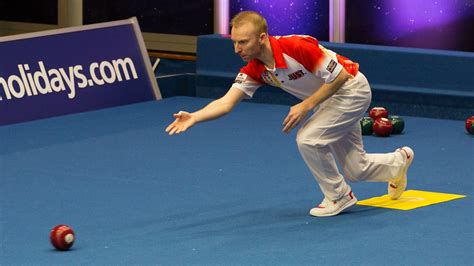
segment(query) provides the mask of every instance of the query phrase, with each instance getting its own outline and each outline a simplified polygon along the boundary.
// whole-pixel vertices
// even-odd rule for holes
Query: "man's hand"
[[[185,131],[196,123],[196,121],[192,114],[189,113],[184,111],[181,111],[178,113],[173,114],[175,121],[169,125],[166,129],[166,131],[169,135],[178,134]]]
[[[283,130],[285,133],[289,133],[291,129],[297,126],[306,116],[309,111],[319,105],[338,91],[351,76],[347,71],[343,68],[336,78],[336,79],[329,83],[325,83],[310,96],[300,103],[291,107],[290,111],[283,123]]]
[[[304,119],[311,108],[309,108],[305,102],[302,102],[298,104],[291,107],[289,112],[283,122],[283,132],[288,133],[295,127]]]

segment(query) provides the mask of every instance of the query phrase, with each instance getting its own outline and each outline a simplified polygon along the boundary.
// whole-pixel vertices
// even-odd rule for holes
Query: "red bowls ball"
[[[468,133],[473,134],[474,134],[474,132],[472,132],[472,126],[474,123],[474,116],[472,116],[466,119],[466,123],[465,126]]]
[[[377,119],[376,119],[373,126],[373,132],[378,136],[383,137],[387,137],[391,134],[393,130],[393,126],[390,120],[386,118],[382,117]]]
[[[388,116],[388,111],[383,107],[373,107],[369,112],[369,116],[374,120],[378,119],[379,118],[383,117],[387,118]]]
[[[50,234],[50,240],[53,246],[57,249],[63,251],[70,249],[74,243],[75,239],[75,234],[71,227],[70,227],[66,225],[63,224],[55,226],[51,231]]]

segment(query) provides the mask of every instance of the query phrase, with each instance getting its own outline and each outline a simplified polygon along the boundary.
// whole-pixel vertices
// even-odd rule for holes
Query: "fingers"
[[[282,126],[283,124],[283,128],[282,130],[283,132],[287,132],[291,119],[290,119],[288,115],[284,120]]]
[[[289,133],[291,130],[292,129],[298,125],[301,119],[298,117],[290,118],[292,117],[286,117],[289,119],[285,119],[283,126],[284,125],[282,132]]]
[[[172,135],[176,133],[177,130],[178,132],[178,127],[174,126],[176,127],[174,127],[170,130],[169,135]]]
[[[169,131],[175,127],[177,127],[180,120],[179,118],[176,118],[175,121],[170,124],[165,130],[167,132],[171,132]],[[172,116],[177,115],[179,114],[175,114]]]
[[[177,123],[179,122],[178,119],[177,120],[167,127],[165,131],[170,135],[179,134],[186,131],[189,126],[184,125]]]
[[[166,133],[167,131],[169,135],[171,135],[178,134],[183,132],[187,129],[182,126],[175,125],[173,126],[171,128],[171,126],[167,128]]]
[[[172,123],[164,130],[167,132],[168,132],[175,126],[176,122],[176,121]]]
[[[291,120],[289,123],[285,125],[282,131],[286,133],[289,133],[293,127],[293,124]]]
[[[290,114],[288,114],[284,120],[282,124],[284,126],[289,122],[291,118],[290,119]]]
[[[183,131],[185,130],[179,128],[183,126],[180,126],[179,122],[182,117],[183,111],[181,111],[172,115],[174,116],[172,117],[176,118],[174,122],[169,125],[165,130],[169,135],[178,134]]]
[[[295,112],[294,107],[291,107],[289,112],[287,116],[285,118],[283,122],[283,132],[288,133],[294,126],[295,121],[298,117],[298,116]]]

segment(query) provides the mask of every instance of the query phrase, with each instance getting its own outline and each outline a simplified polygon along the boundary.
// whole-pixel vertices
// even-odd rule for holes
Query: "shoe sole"
[[[411,158],[407,158],[408,162],[406,166],[402,169],[401,178],[405,180],[401,182],[403,189],[400,190],[402,191],[394,195],[391,195],[390,192],[391,183],[389,182],[388,188],[389,192],[389,196],[392,200],[396,200],[399,199],[405,190],[407,185],[407,173],[410,166],[414,159],[414,152],[411,148],[407,147],[403,147],[400,149],[400,153],[403,148],[408,155],[409,153],[405,150],[409,150],[411,154]]]
[[[310,209],[310,215],[316,217],[323,217],[334,216],[349,208],[355,204],[356,204],[358,200],[357,199],[354,195],[353,198],[349,201],[345,203],[342,207],[335,212],[323,214],[313,214]]]

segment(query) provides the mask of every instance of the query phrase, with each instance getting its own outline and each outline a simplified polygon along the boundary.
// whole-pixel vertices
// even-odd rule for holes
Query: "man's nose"
[[[241,49],[241,48],[239,44],[235,44],[234,47],[235,54],[236,53],[240,53]]]

